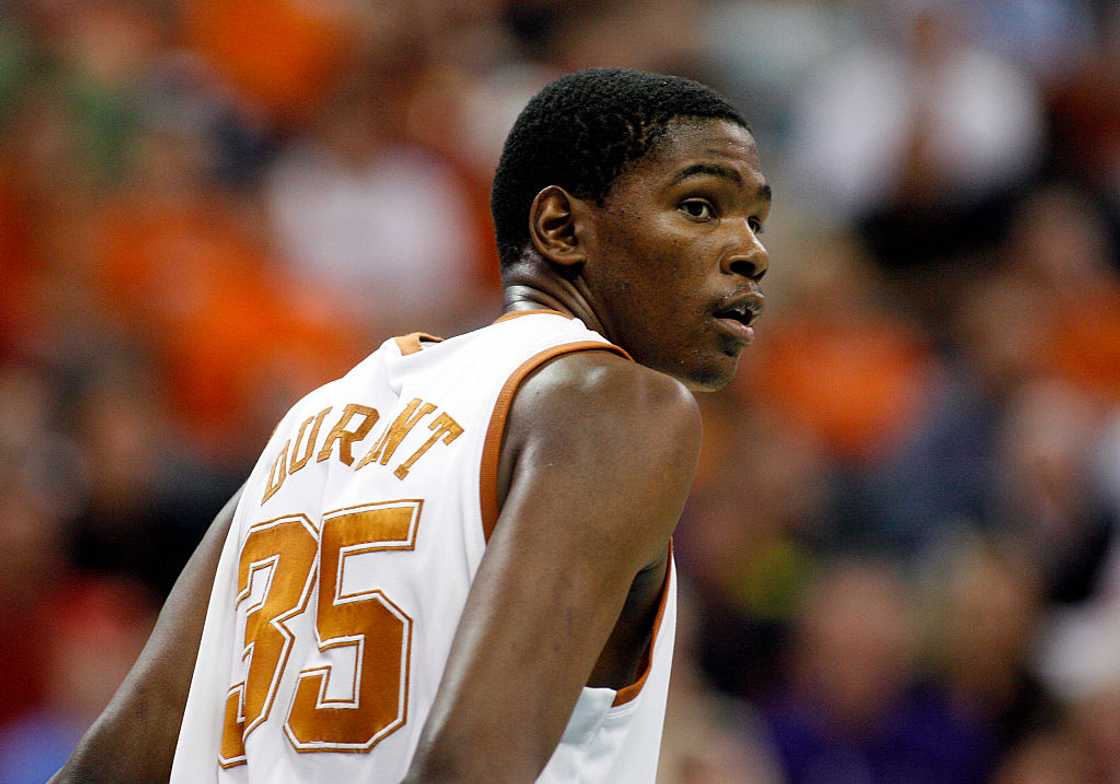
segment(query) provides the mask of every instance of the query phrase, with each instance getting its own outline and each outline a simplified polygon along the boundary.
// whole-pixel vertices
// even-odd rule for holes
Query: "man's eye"
[[[699,220],[711,220],[714,216],[714,210],[711,204],[705,200],[699,199],[690,199],[681,203],[679,209],[691,218]]]

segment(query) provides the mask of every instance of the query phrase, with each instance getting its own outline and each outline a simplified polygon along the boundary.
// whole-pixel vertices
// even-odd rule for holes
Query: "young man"
[[[675,585],[670,539],[690,486],[700,442],[700,422],[690,390],[716,390],[730,381],[763,304],[759,284],[769,261],[758,236],[771,204],[753,140],[742,117],[712,90],[684,79],[629,71],[589,70],[554,81],[529,103],[510,133],[494,181],[492,203],[505,290],[505,313],[493,326],[441,342],[420,334],[389,340],[348,375],[306,396],[281,422],[245,487],[221,554],[175,754],[172,781],[651,782],[655,776],[673,638]],[[174,591],[148,650],[59,780],[77,781],[103,763],[113,781],[139,781],[166,774],[169,728],[176,725],[210,571],[221,531],[210,534]]]

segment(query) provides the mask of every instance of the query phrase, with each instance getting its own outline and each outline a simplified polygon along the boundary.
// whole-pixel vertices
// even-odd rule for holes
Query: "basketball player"
[[[763,303],[759,285],[769,262],[759,236],[771,202],[753,139],[741,115],[710,89],[683,79],[628,71],[589,70],[558,79],[529,102],[510,134],[494,179],[492,201],[505,293],[505,314],[489,327],[443,341],[419,333],[389,340],[347,375],[307,395],[279,424],[232,512],[221,514],[177,586],[136,669],[58,781],[140,781],[167,777],[171,729],[181,723],[171,776],[173,782],[401,781],[412,782],[652,782],[655,776],[673,641],[676,589],[670,539],[689,489],[700,443],[699,413],[690,391],[719,389],[730,381]],[[199,620],[217,561],[199,645]]]

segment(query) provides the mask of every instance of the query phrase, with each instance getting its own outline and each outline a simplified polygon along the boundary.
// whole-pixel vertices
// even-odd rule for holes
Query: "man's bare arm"
[[[146,645],[109,704],[79,742],[67,764],[50,780],[49,784],[145,784],[168,780],[217,564],[241,493],[240,489],[218,514],[173,587]]]
[[[505,501],[461,618],[445,673],[406,782],[531,782],[541,772],[559,742],[572,710],[615,625],[637,574],[650,564],[664,565],[667,544],[691,485],[699,446],[699,417],[693,397],[678,382],[604,352],[585,352],[557,359],[529,379],[515,398],[503,447],[503,463],[511,466]]]

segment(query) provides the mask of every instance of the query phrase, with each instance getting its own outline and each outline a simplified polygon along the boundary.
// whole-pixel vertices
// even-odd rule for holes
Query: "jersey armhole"
[[[484,441],[480,474],[480,505],[484,540],[488,542],[496,525],[500,511],[498,507],[498,471],[501,447],[510,408],[517,391],[527,376],[545,363],[563,354],[589,350],[602,350],[611,351],[628,359],[632,359],[626,351],[612,344],[593,341],[582,341],[552,347],[539,352],[520,365],[509,377],[500,391],[491,416]],[[654,620],[649,643],[643,656],[640,674],[633,683],[616,691],[611,707],[618,707],[631,702],[638,697],[650,674],[673,579],[673,546],[669,541],[665,576],[661,587],[657,613]]]
[[[651,672],[654,660],[655,648],[658,644],[660,632],[668,601],[674,569],[672,540],[670,539],[663,582],[661,587],[657,613],[654,619],[650,640],[642,659],[641,671],[637,679],[631,684],[617,691],[612,704],[612,708],[624,705],[634,700],[641,692]]]

